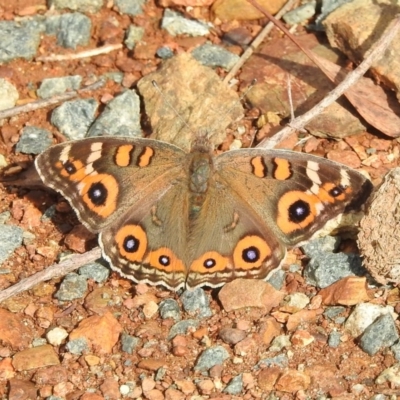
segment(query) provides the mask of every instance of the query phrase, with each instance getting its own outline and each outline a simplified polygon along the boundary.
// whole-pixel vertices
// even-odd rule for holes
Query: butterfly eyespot
[[[117,232],[115,236],[115,240],[120,256],[124,257],[129,261],[134,263],[142,261],[147,248],[147,236],[143,229],[138,225],[126,225]]]
[[[320,196],[301,191],[289,191],[283,195],[279,200],[277,208],[277,224],[283,233],[287,234],[291,234],[297,230],[306,228],[314,222],[319,210],[321,209],[317,208],[324,205]]]
[[[291,205],[290,206],[288,210],[288,215],[291,222],[300,223],[304,221],[310,214],[311,210],[310,209],[310,204],[305,201],[301,200],[297,200]]]
[[[80,183],[81,188],[80,192],[85,203],[89,210],[95,213],[99,216],[105,218],[111,215],[116,210],[119,191],[119,187],[116,179],[111,174],[96,174],[86,176]]]
[[[242,251],[242,259],[247,262],[249,262],[249,263],[258,261],[260,257],[260,252],[258,248],[254,246],[250,246]]]
[[[204,268],[209,269],[215,267],[217,264],[216,260],[213,258],[207,258],[203,263]]]
[[[77,169],[73,162],[72,162],[69,160],[63,164],[63,166],[64,170],[70,175],[71,175],[77,172]]]
[[[271,248],[264,239],[258,236],[254,235],[246,236],[239,241],[236,246],[233,253],[233,259],[235,268],[246,270],[249,270],[260,267],[267,259],[272,253]]]
[[[108,196],[108,192],[106,187],[100,182],[98,182],[91,185],[88,191],[88,196],[92,203],[97,206],[100,206],[105,204]]]
[[[137,252],[138,249],[140,245],[139,239],[138,241],[137,238],[131,235],[129,235],[124,238],[123,245],[124,250],[129,253],[133,253]]]
[[[226,270],[229,264],[229,259],[223,256],[219,253],[215,251],[210,251],[205,253],[197,259],[193,261],[190,267],[190,271],[196,272],[201,274],[204,273],[208,273],[212,270],[213,273]]]
[[[329,194],[333,197],[335,198],[339,196],[343,193],[345,189],[341,186],[336,186],[329,190]]]
[[[182,261],[175,255],[173,251],[166,247],[163,247],[156,250],[150,252],[148,256],[144,262],[152,267],[156,268],[165,272],[170,273],[185,272],[185,267]]]
[[[163,255],[159,257],[159,261],[158,259],[160,265],[169,266],[171,261],[170,259],[171,258],[165,255]]]

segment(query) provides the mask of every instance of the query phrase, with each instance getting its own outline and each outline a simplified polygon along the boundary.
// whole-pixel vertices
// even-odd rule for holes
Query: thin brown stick
[[[273,148],[280,142],[292,134],[294,131],[302,129],[314,118],[322,112],[327,107],[335,101],[358,80],[363,76],[373,63],[381,57],[399,31],[400,27],[400,17],[398,14],[391,22],[378,40],[365,55],[365,58],[357,68],[348,74],[344,80],[336,87],[322,100],[306,113],[292,121],[289,126],[286,127],[270,138],[265,139],[259,143],[257,147],[269,149]],[[247,0],[251,2],[253,0]]]
[[[124,45],[120,44],[113,44],[107,45],[93,49],[82,51],[83,52],[65,54],[65,55],[52,54],[48,56],[38,57],[34,60],[43,62],[60,61],[66,61],[70,60],[86,58],[103,54],[106,54],[110,52],[121,49]]]
[[[233,68],[228,73],[223,80],[224,83],[228,83],[236,74],[243,65],[250,57],[253,53],[264,40],[270,32],[274,26],[274,22],[269,22],[260,32],[243,54]],[[280,19],[298,0],[289,0],[281,9],[276,15],[276,19]]]
[[[103,79],[99,79],[99,80],[92,84],[83,88],[78,91],[72,91],[46,99],[42,99],[38,100],[22,105],[0,111],[0,120],[5,118],[9,118],[16,115],[32,111],[50,106],[73,98],[78,96],[83,93],[91,91],[96,90],[104,85],[105,81]]]
[[[101,257],[101,249],[97,247],[83,254],[77,254],[70,257],[64,261],[53,265],[31,276],[20,281],[16,284],[4,290],[0,291],[0,303],[9,298],[20,293],[30,289],[40,283],[51,279],[63,276],[77,269],[83,265],[92,262]]]

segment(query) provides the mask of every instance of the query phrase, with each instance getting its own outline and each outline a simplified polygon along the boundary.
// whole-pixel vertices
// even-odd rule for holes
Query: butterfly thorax
[[[194,149],[191,153],[191,157],[189,169],[189,181],[190,203],[190,218],[195,218],[199,212],[206,198],[213,166],[212,163],[212,157],[209,151],[203,151],[206,150],[202,148],[200,149]]]

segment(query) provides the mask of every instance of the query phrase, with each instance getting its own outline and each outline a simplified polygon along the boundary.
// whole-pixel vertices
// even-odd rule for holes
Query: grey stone
[[[142,136],[142,133],[140,123],[140,101],[138,96],[134,90],[127,90],[109,102],[100,116],[98,117],[90,128],[87,136],[91,137],[104,135],[125,136],[135,137]]]
[[[204,36],[209,34],[210,28],[208,25],[199,21],[191,20],[186,18],[180,13],[173,11],[169,9],[165,9],[163,17],[161,24],[161,27],[166,30],[170,35],[175,36],[184,34],[192,36]]]
[[[33,338],[32,345],[34,347],[38,347],[48,344],[47,340],[44,338],[35,338],[34,340]]]
[[[53,205],[51,206],[45,210],[43,214],[42,213],[41,221],[47,221],[52,219],[56,214],[57,210],[55,205]]]
[[[204,43],[206,44],[196,47],[192,52],[193,57],[202,64],[206,66],[213,67],[221,67],[226,70],[230,70],[238,61],[240,57],[217,45],[209,43]]]
[[[162,59],[167,59],[173,57],[174,53],[172,49],[170,47],[166,46],[161,46],[163,47],[158,48],[156,52],[156,55]]]
[[[121,338],[122,349],[123,351],[128,353],[129,354],[133,354],[134,349],[139,345],[140,341],[140,339],[136,337],[129,335],[125,333],[122,333]]]
[[[350,2],[354,0],[322,0],[321,12],[320,13],[316,19],[316,24],[311,26],[316,30],[325,31],[325,29],[323,25],[322,26],[322,21],[332,12],[337,8],[344,4],[345,4]]]
[[[273,274],[267,281],[269,283],[276,289],[278,290],[282,289],[283,285],[285,281],[285,277],[286,273],[281,268],[274,273]]]
[[[189,328],[194,328],[196,329],[199,325],[199,321],[197,320],[190,319],[186,320],[180,321],[174,324],[171,328],[168,335],[167,340],[171,340],[176,336],[182,334],[186,334]]]
[[[206,349],[202,352],[197,361],[195,367],[194,365],[194,370],[199,371],[207,371],[214,366],[223,364],[224,360],[229,359],[229,353],[224,347],[220,346],[215,346]]]
[[[51,115],[51,123],[57,127],[61,132],[71,140],[84,138],[91,124],[93,123],[98,105],[95,99],[79,99],[65,102],[54,110]]]
[[[336,331],[332,331],[329,335],[328,340],[328,345],[332,348],[337,348],[340,344],[341,333]]]
[[[77,46],[84,46],[89,44],[91,32],[91,20],[86,16],[80,13],[73,13],[71,14],[63,14],[60,18],[59,24],[59,28],[56,34],[57,40],[57,44],[66,48],[76,49]]]
[[[78,75],[71,76],[52,78],[48,78],[43,80],[37,92],[38,97],[45,99],[48,98],[65,93],[68,90],[78,90],[80,87],[82,79],[82,76]]]
[[[19,94],[15,86],[5,79],[0,79],[0,110],[3,110],[8,109],[14,107],[19,97]]]
[[[183,308],[191,315],[201,318],[206,318],[212,316],[212,312],[209,305],[209,299],[206,294],[204,290],[200,288],[197,288],[193,290],[187,290],[182,294],[180,298],[182,302]]]
[[[24,231],[19,227],[12,225],[0,225],[0,265],[9,257],[11,256],[16,249],[22,245],[23,235]]]
[[[308,242],[301,246],[302,249],[306,256],[310,258],[316,257],[322,254],[336,252],[338,249],[341,242],[341,238],[334,236],[326,236],[326,237],[315,239]]]
[[[166,299],[162,301],[161,301],[159,305],[159,312],[162,319],[172,318],[175,322],[181,320],[181,314],[178,302],[176,300],[172,299]]]
[[[66,9],[70,9],[70,10],[83,12],[94,13],[100,11],[104,4],[104,0],[49,0],[48,2],[50,7],[53,7],[58,10]]]
[[[154,376],[155,381],[162,381],[164,378],[167,372],[167,369],[162,367],[161,367],[156,371],[155,378]]]
[[[145,2],[145,0],[134,0],[136,1],[128,0],[114,0],[115,5],[118,7],[118,11],[122,14],[127,14],[133,16],[139,15],[143,13],[143,6]]]
[[[272,352],[278,352],[282,350],[284,348],[288,348],[292,346],[289,335],[280,335],[276,337],[275,337],[272,342],[268,350]]]
[[[75,299],[82,298],[85,294],[87,290],[87,282],[86,278],[75,273],[70,273],[65,276],[62,282],[59,289],[55,294],[56,298],[61,301],[70,301]]]
[[[78,273],[79,271],[79,274],[87,279],[91,279],[99,283],[105,282],[108,278],[110,274],[110,269],[105,266],[105,262],[100,259],[101,260],[95,261],[96,262],[86,264],[79,268]]]
[[[328,252],[335,248],[338,242],[327,238],[317,239],[312,241],[301,247],[304,251],[311,259],[305,269],[304,273],[307,283],[320,288],[324,288],[345,277],[354,275],[363,276],[367,273],[362,264],[362,260],[357,254],[334,253]]]
[[[45,129],[33,126],[25,126],[22,130],[19,140],[16,145],[16,152],[28,154],[39,154],[45,150],[53,144],[51,132]]]
[[[344,313],[346,310],[346,308],[342,306],[330,306],[332,307],[327,307],[324,312],[323,315],[327,317],[333,321],[340,315]]]
[[[5,211],[0,213],[0,224],[5,224],[11,217],[11,212],[7,210]]]
[[[80,355],[85,351],[89,350],[88,344],[85,338],[77,338],[66,343],[66,347],[69,352],[76,355]]]
[[[391,345],[391,349],[397,361],[400,361],[400,342],[395,343],[392,347]]]
[[[259,361],[255,368],[256,369],[274,366],[277,366],[281,368],[285,368],[288,366],[289,362],[288,358],[286,354],[279,354],[273,357],[263,359]]]
[[[296,24],[300,24],[304,21],[307,20],[315,15],[316,8],[316,4],[315,0],[310,2],[302,5],[284,14],[282,18],[288,24],[292,25]]]
[[[388,313],[383,315],[379,317],[369,326],[366,329],[362,335],[360,341],[360,347],[371,356],[375,354],[380,350],[384,348],[392,346],[399,338],[399,335],[394,321],[392,315]]]
[[[7,62],[17,58],[32,59],[36,54],[40,41],[40,33],[44,30],[44,26],[34,21],[27,20],[19,22],[7,21],[0,21],[0,35],[1,39],[0,44],[0,62]]]
[[[227,393],[233,395],[238,395],[242,392],[243,388],[243,378],[242,374],[240,374],[232,378],[226,387],[222,392]]]
[[[130,25],[127,30],[126,35],[125,41],[124,42],[127,47],[129,50],[133,50],[133,49],[137,43],[141,40],[144,34],[144,28],[142,27],[137,26],[133,25]]]
[[[100,76],[104,79],[109,79],[119,84],[121,84],[123,80],[124,76],[124,73],[117,71],[109,71],[111,72],[107,72]]]

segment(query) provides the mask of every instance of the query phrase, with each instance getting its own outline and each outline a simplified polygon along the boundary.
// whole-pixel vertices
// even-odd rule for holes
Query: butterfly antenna
[[[191,130],[191,128],[188,123],[184,119],[179,112],[175,107],[170,101],[168,97],[162,92],[161,88],[160,88],[155,80],[151,80],[153,81],[151,82],[153,86],[162,98],[165,103],[173,110],[179,120],[190,130]]]
[[[257,79],[253,79],[250,83],[250,84],[240,96],[238,100],[234,102],[234,104],[220,117],[223,119],[232,112],[232,111],[237,105],[237,104],[242,102],[242,101],[252,89],[255,85],[257,83]],[[213,132],[214,129],[210,129],[209,131],[210,133]]]

